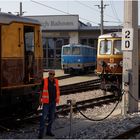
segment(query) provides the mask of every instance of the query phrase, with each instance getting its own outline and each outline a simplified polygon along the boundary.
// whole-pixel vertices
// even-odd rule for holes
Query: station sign
[[[122,30],[122,50],[133,50],[133,28],[125,28],[123,29]]]
[[[51,15],[53,16],[49,15],[50,16],[45,15],[43,16],[27,16],[27,17],[38,20],[41,24],[41,29],[44,30],[49,30],[53,31],[52,30],[56,31],[57,29],[57,31],[60,30],[78,30],[79,28],[79,16],[77,15]]]

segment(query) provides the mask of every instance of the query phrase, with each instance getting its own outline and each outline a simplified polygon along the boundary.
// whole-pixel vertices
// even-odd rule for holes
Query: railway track
[[[103,96],[96,98],[90,99],[76,102],[76,103],[73,107],[73,111],[77,112],[77,108],[79,109],[92,108],[96,106],[100,106],[104,104],[106,104],[117,101],[118,99],[118,97],[116,97],[113,95],[105,95],[107,96]],[[58,106],[57,105],[56,112],[59,114],[66,114],[70,112],[70,106],[66,104]]]
[[[64,75],[62,76],[55,77],[59,80],[61,80],[74,77],[76,76],[68,75]]]
[[[56,78],[59,80],[61,80],[74,77],[78,76],[82,76],[80,75],[74,75],[66,74],[68,75],[57,76]],[[82,77],[83,75],[86,76],[84,75],[90,76],[88,75],[93,75],[95,73],[92,71],[87,74],[83,74]],[[48,70],[44,70],[44,72],[48,72]]]
[[[40,114],[42,110],[38,110],[37,114],[34,115],[26,118],[17,119],[12,120],[12,117],[8,122],[7,120],[5,124],[5,121],[4,120],[0,121],[0,131],[8,131],[6,132],[15,131],[16,133],[18,127],[21,127],[22,125],[34,123],[39,121]],[[73,106],[73,111],[76,112],[77,112],[77,106],[78,108],[78,109],[82,110],[88,108],[92,108],[96,106],[100,106],[104,104],[108,104],[108,103],[116,101],[118,98],[113,95],[108,95],[100,97],[87,100],[76,102],[76,105]],[[68,114],[70,111],[70,106],[67,104],[63,104],[65,105],[61,105],[57,106],[56,111],[57,114],[60,115],[68,115]],[[6,121],[6,117],[5,119]]]
[[[130,128],[129,130],[122,133],[117,136],[116,136],[111,139],[135,139],[132,137],[134,137],[138,134],[140,134],[140,125],[139,125],[135,127],[134,126],[131,130]]]
[[[100,88],[101,80],[99,79],[95,79],[97,80],[92,80],[84,82],[77,83],[63,86],[60,86],[60,89],[61,95],[73,94],[77,92],[81,92],[90,90],[99,89]]]
[[[72,94],[76,93],[74,92],[79,92],[84,91],[91,90],[95,89],[100,88],[100,79],[95,79],[97,80],[94,80],[83,82],[78,83],[65,86],[61,86],[60,88],[61,92],[61,95]],[[77,112],[77,107],[82,110],[83,109],[90,107],[99,106],[104,104],[108,104],[109,102],[113,102],[117,100],[117,98],[112,95],[107,95],[102,97],[86,100],[77,102],[75,106],[73,107],[73,111]],[[16,122],[12,124],[11,123],[9,128],[7,123],[5,126],[5,124],[3,125],[4,120],[0,121],[0,130],[9,131],[10,129],[12,130],[11,126],[15,126],[15,123],[18,128],[18,123],[21,124],[23,120],[23,124],[27,122],[37,122],[32,120],[38,120],[40,115],[41,110],[39,110],[36,115],[32,116],[34,117],[21,118],[17,121],[18,120],[13,120]],[[57,114],[66,115],[70,112],[70,106],[66,104],[58,106],[57,107]],[[13,118],[9,119],[12,120],[12,119]],[[6,119],[5,117],[4,119]],[[3,127],[4,125],[5,127]]]

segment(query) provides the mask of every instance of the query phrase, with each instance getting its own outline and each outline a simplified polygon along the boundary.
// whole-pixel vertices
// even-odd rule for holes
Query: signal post
[[[122,32],[122,41],[123,59],[123,68],[122,87],[124,92],[122,99],[122,114],[125,115],[128,113],[126,112],[130,113],[137,112],[138,110],[138,104],[137,100],[138,100],[139,89],[138,84],[139,86],[139,73],[138,54],[138,1],[136,0],[125,0],[124,3],[124,26]]]

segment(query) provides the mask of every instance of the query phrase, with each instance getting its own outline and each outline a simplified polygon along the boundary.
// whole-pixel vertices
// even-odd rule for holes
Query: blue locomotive
[[[94,47],[86,46],[88,45],[74,44],[70,44],[62,46],[61,57],[61,63],[62,69],[63,69],[65,74],[78,74],[87,72],[91,70],[94,70],[96,65],[96,49]]]

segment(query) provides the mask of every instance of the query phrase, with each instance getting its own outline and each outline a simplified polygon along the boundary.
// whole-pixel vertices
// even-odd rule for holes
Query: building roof
[[[83,29],[83,31],[88,30],[86,31],[93,30],[91,31],[96,30],[100,30],[100,26],[81,26],[78,28],[82,31]],[[122,26],[104,26],[104,30],[115,30],[113,29],[120,31],[122,28]]]
[[[6,13],[0,12],[0,23],[3,24],[9,24],[13,22],[20,22],[29,23],[40,24],[38,21],[33,19],[19,16],[14,15],[10,13]]]
[[[37,19],[41,22],[42,26],[42,30],[45,31],[53,31],[51,32],[58,31],[65,31],[63,30],[68,31],[89,31],[100,30],[100,26],[93,26],[89,23],[86,24],[79,20],[79,16],[77,15],[38,15],[34,16],[26,16],[32,18]],[[74,26],[69,28],[69,26],[66,27],[68,28],[63,28],[59,26],[58,28],[50,28],[50,24],[49,22],[44,20],[45,18],[47,21],[48,17],[49,19],[52,18],[52,19],[56,17],[61,17],[57,19],[59,19],[63,17],[65,18],[64,21],[66,22],[63,23],[67,22],[65,23],[70,23],[70,22],[70,18],[69,17],[73,17],[77,17],[75,21],[76,23],[72,23],[75,24]],[[104,30],[108,32],[109,31],[121,31],[123,27],[124,26],[104,26]],[[63,22],[62,20],[60,22],[59,20],[59,24],[61,22]],[[73,21],[71,21],[71,22],[75,22]],[[66,18],[64,17],[66,17],[68,18]],[[76,25],[77,24],[79,25]]]

